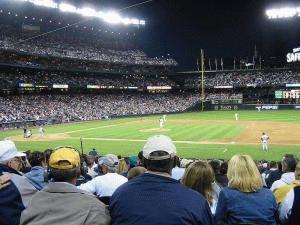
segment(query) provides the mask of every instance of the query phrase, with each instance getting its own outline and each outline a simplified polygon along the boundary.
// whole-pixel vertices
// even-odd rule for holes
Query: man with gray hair
[[[125,177],[117,173],[118,169],[119,161],[116,155],[110,154],[108,154],[103,157],[99,158],[98,163],[99,170],[101,170],[102,176],[95,177],[95,178],[88,182],[77,187],[81,189],[97,195],[99,197],[111,197],[114,192],[117,188],[129,180]]]
[[[295,158],[295,156],[291,154],[285,154],[282,161],[282,169],[283,173],[280,180],[275,181],[272,185],[270,189],[274,192],[279,188],[285,185],[290,185],[295,179],[295,171],[297,163],[297,158]]]

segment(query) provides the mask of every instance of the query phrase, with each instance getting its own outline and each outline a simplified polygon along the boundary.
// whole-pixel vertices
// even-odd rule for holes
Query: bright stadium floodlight
[[[132,20],[128,18],[124,18],[123,17],[122,22],[124,25],[129,25],[131,21]]]
[[[131,24],[136,25],[140,25],[140,21],[137,19],[133,18],[132,20],[131,18]]]
[[[266,10],[266,14],[269,19],[276,19],[287,18],[291,18],[297,16],[299,17],[300,15],[300,7],[282,7],[284,8],[270,9]]]
[[[94,9],[90,8],[80,8],[82,9],[77,9],[77,12],[83,16],[90,17],[96,17],[97,15],[97,13]]]
[[[58,4],[51,0],[26,0],[29,2],[33,3],[34,5],[46,7],[53,8],[58,8]]]
[[[105,21],[109,23],[116,24],[120,23],[122,22],[122,18],[121,17],[118,13],[114,12],[110,12],[106,13],[103,13],[102,18]]]
[[[74,6],[69,4],[63,3],[62,2],[59,6],[59,8],[62,12],[66,12],[75,13],[77,12],[77,8]]]
[[[28,2],[38,6],[41,6],[51,8],[58,8],[60,11],[65,12],[75,13],[88,17],[96,17],[101,19],[108,23],[113,24],[135,25],[146,25],[146,21],[145,20],[141,20],[134,18],[124,18],[118,13],[113,11],[107,12],[100,12],[102,11],[97,12],[97,11],[91,8],[83,7],[85,8],[78,8],[75,6],[67,3],[61,2],[62,3],[57,3],[52,0],[13,0],[15,1]],[[300,9],[299,12],[300,14]]]

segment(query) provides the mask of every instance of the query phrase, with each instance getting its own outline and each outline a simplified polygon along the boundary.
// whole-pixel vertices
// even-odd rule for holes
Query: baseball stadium
[[[64,145],[73,146],[79,149],[81,148],[81,141],[85,152],[95,148],[103,154],[112,153],[119,155],[136,155],[141,149],[147,138],[156,134],[164,134],[169,136],[173,139],[177,146],[179,156],[189,158],[223,158],[228,159],[238,153],[248,154],[256,159],[279,160],[285,152],[299,154],[300,136],[300,111],[293,110],[271,111],[246,111],[238,111],[239,117],[238,121],[235,120],[235,111],[218,111],[182,113],[168,115],[163,129],[159,128],[159,119],[163,115],[145,116],[138,116],[126,118],[85,122],[78,122],[61,125],[50,125],[45,127],[46,131],[45,135],[40,137],[38,128],[32,128],[33,135],[29,138],[23,138],[23,129],[1,132],[0,138],[4,139],[6,138],[15,141],[19,149],[25,150],[41,150]],[[260,139],[262,132],[266,132],[270,138],[269,152],[262,151]]]
[[[300,7],[299,1],[265,0],[237,1],[143,0],[0,0],[0,225],[74,224],[139,225],[298,225],[300,220]]]

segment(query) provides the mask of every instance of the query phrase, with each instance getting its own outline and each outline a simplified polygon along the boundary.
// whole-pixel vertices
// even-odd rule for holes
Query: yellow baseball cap
[[[80,157],[78,152],[74,149],[70,147],[60,147],[51,154],[49,161],[49,166],[50,168],[59,169],[70,169],[81,166],[80,165]]]

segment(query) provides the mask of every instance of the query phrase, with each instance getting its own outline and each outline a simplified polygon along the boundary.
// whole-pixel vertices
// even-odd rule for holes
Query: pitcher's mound
[[[35,135],[34,135],[29,138],[24,138],[23,135],[14,136],[8,137],[6,139],[14,141],[23,141],[27,142],[32,141],[49,141],[64,140],[70,137],[66,134],[45,134],[45,135],[41,137],[37,134]]]
[[[165,132],[170,131],[170,129],[162,128],[153,128],[149,129],[143,129],[139,131],[141,132]]]

